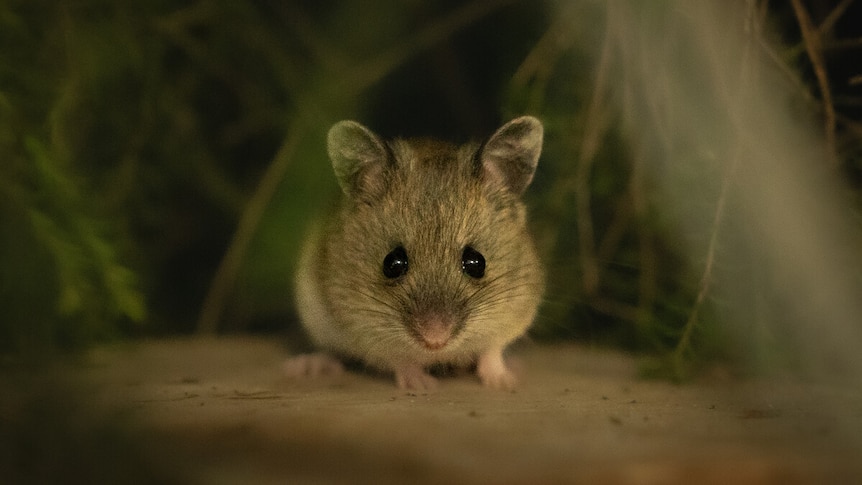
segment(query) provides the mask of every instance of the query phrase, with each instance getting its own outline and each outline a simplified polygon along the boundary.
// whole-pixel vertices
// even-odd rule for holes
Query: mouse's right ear
[[[327,148],[338,183],[345,194],[354,198],[363,194],[375,193],[382,188],[382,173],[388,163],[389,153],[383,141],[374,133],[363,125],[354,121],[340,121],[331,127],[327,136]]]

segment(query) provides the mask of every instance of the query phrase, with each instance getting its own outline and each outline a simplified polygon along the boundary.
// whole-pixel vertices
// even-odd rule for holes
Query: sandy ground
[[[233,338],[214,340],[170,340],[98,349],[76,364],[52,371],[55,377],[34,379],[8,377],[0,404],[0,432],[5,433],[6,463],[0,462],[0,472],[13,483],[50,480],[57,476],[81,478],[63,483],[114,482],[119,476],[129,483],[545,483],[612,483],[631,484],[704,483],[862,483],[862,390],[782,379],[747,381],[715,378],[684,385],[637,379],[635,361],[622,354],[567,345],[551,346],[528,345],[514,354],[524,384],[514,393],[485,391],[472,375],[446,377],[434,393],[414,393],[398,390],[388,378],[355,373],[312,381],[289,381],[279,371],[286,353],[277,341]]]

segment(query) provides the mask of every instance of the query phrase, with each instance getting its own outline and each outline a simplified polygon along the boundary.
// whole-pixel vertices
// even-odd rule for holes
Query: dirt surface
[[[99,349],[62,373],[88,416],[62,436],[93,429],[94,423],[113,422],[124,431],[106,434],[112,439],[133,441],[132,453],[140,453],[130,471],[115,472],[141,478],[141,469],[153,474],[155,483],[168,474],[177,483],[578,483],[859,483],[862,478],[862,391],[834,386],[807,384],[792,379],[745,381],[712,377],[706,382],[681,385],[637,379],[635,361],[625,355],[570,346],[526,346],[513,355],[524,384],[514,393],[485,391],[470,374],[445,378],[433,394],[399,391],[388,378],[355,373],[312,381],[289,381],[279,370],[285,354],[277,341],[232,338],[215,340],[171,340]],[[0,402],[5,420],[26,420],[9,392]],[[79,472],[90,463],[103,464],[104,460],[75,458]],[[36,441],[56,441],[56,425]],[[18,426],[19,441],[31,435]],[[103,470],[97,478],[115,476]],[[33,470],[17,477],[33,478]],[[41,443],[50,450],[60,445]],[[41,471],[41,462],[29,465]]]

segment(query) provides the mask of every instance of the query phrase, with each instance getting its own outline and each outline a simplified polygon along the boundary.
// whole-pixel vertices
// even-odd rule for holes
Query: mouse
[[[527,332],[536,315],[544,290],[544,272],[528,227],[527,210],[522,198],[534,176],[543,145],[543,124],[533,116],[522,116],[507,122],[481,143],[454,144],[430,138],[384,139],[359,122],[347,120],[334,124],[326,134],[327,150],[341,192],[339,203],[325,220],[313,225],[300,253],[295,280],[296,307],[303,327],[318,352],[289,357],[283,368],[292,377],[342,372],[344,358],[394,376],[395,383],[402,389],[426,390],[436,388],[439,379],[428,372],[432,366],[450,365],[473,370],[484,387],[505,390],[515,389],[518,379],[504,360],[504,350]]]

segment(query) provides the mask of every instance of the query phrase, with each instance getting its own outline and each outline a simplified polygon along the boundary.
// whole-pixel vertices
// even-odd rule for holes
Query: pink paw
[[[435,390],[438,384],[437,379],[425,372],[423,368],[415,366],[409,366],[395,370],[395,379],[397,384],[400,389],[419,390]]]
[[[496,351],[481,355],[478,360],[476,372],[482,383],[485,387],[496,390],[501,390],[510,391],[515,389],[518,383],[517,377],[506,366],[503,360],[501,351]]]
[[[304,378],[308,377],[313,378],[330,375],[341,375],[344,371],[344,367],[340,360],[326,353],[313,353],[309,354],[303,354],[291,357],[284,362],[282,367],[285,374],[291,378]]]

